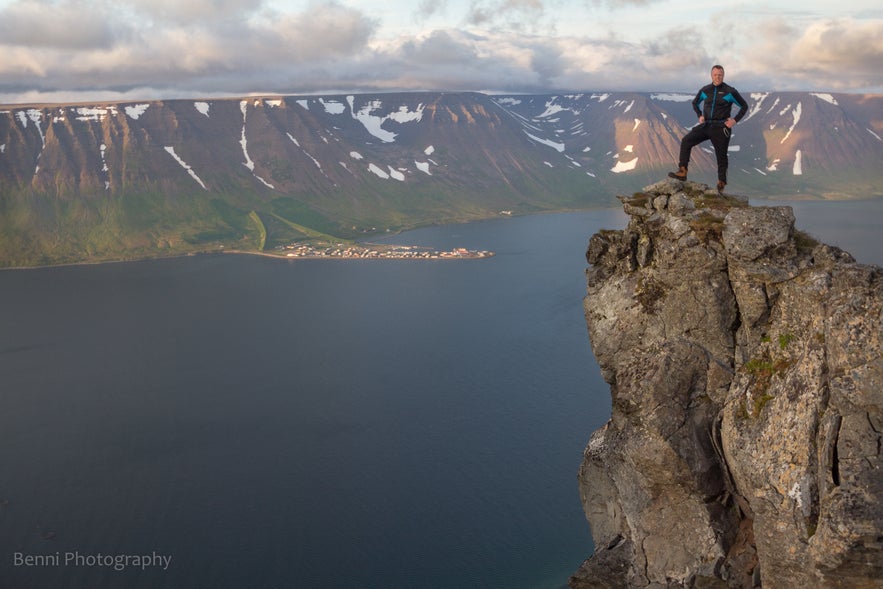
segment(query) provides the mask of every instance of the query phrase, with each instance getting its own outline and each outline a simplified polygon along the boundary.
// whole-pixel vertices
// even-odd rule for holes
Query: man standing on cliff
[[[711,70],[712,83],[700,89],[692,102],[692,106],[699,119],[699,124],[693,127],[681,141],[678,172],[669,172],[668,176],[685,182],[692,148],[707,140],[711,140],[716,155],[718,170],[717,190],[721,193],[727,184],[728,150],[732,128],[744,117],[748,110],[748,104],[736,89],[724,83],[724,68],[720,65],[714,65]],[[735,116],[730,117],[733,104],[739,108]],[[704,103],[702,109],[698,108],[700,103]]]

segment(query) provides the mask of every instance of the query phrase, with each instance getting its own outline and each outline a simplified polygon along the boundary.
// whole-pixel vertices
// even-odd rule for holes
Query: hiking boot
[[[687,181],[687,167],[683,166],[680,166],[677,172],[668,172],[668,176],[674,179],[682,181]]]
[[[726,186],[726,183],[723,181],[718,181],[717,186],[717,192],[722,193]]]

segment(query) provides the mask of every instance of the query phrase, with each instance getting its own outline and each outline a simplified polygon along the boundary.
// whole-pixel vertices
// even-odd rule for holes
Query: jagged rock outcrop
[[[622,200],[631,220],[625,230],[599,232],[589,240],[585,313],[592,347],[612,394],[612,419],[591,436],[579,474],[581,496],[597,550],[570,579],[571,588],[669,587],[736,588],[878,587],[883,574],[883,359],[881,355],[883,276],[881,269],[856,263],[849,254],[796,231],[791,207],[752,207],[743,199],[717,195],[703,185],[667,180]]]

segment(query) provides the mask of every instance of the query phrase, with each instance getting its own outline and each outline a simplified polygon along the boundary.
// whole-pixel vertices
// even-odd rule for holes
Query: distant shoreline
[[[385,246],[379,249],[362,246],[353,246],[349,248],[332,248],[328,254],[316,251],[302,254],[295,249],[277,252],[238,250],[224,250],[218,253],[250,255],[254,255],[284,260],[348,260],[352,261],[373,260],[424,260],[462,260],[483,259],[495,256],[495,252],[484,250],[469,250],[462,248],[446,251],[434,250],[420,246]]]
[[[316,254],[310,255],[289,255],[282,253],[233,249],[220,249],[216,250],[188,252],[166,256],[161,255],[118,259],[96,260],[88,260],[30,266],[20,266],[0,267],[0,271],[21,271],[110,264],[131,263],[159,260],[169,260],[200,256],[229,254],[257,256],[289,261],[304,260],[337,260],[360,261],[380,260],[411,261],[444,260],[467,260],[484,259],[496,256],[495,252],[469,250],[473,254],[440,256],[403,256],[399,257],[389,256],[352,256]],[[430,253],[442,254],[451,252],[442,252],[421,247]],[[415,248],[419,246],[409,246]]]

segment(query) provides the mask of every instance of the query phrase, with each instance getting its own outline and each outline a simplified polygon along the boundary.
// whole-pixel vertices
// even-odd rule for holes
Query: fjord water
[[[249,256],[219,255],[130,263],[0,272],[0,427],[3,443],[0,447],[0,578],[9,587],[224,587],[558,588],[593,549],[581,509],[575,475],[589,434],[608,419],[610,398],[592,357],[581,309],[587,239],[598,228],[624,225],[619,210],[508,219],[420,230],[388,239],[400,243],[495,250],[495,258],[457,261],[290,261]],[[119,570],[106,566],[64,566],[67,552],[83,555],[170,555],[170,567]],[[20,564],[27,555],[60,556],[58,566]]]
[[[621,228],[626,221],[619,210],[537,216],[423,229],[387,239],[396,243],[495,250],[493,259],[457,261],[294,261],[224,255],[131,263],[0,272],[0,579],[6,587],[170,588],[313,587],[559,588],[593,548],[581,509],[575,476],[588,435],[609,418],[609,393],[592,357],[581,309],[587,239],[600,228]],[[794,203],[800,228],[854,253],[859,261],[880,264],[879,231],[883,200],[860,203]],[[84,555],[168,555],[168,570],[64,565],[66,552]],[[15,566],[15,555],[44,555],[44,566]]]

